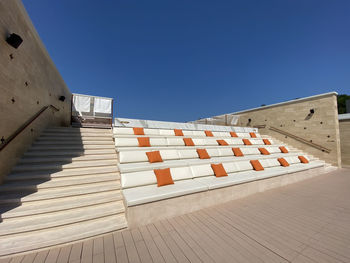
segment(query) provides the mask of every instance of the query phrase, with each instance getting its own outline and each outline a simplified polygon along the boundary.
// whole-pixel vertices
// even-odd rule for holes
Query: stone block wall
[[[339,126],[337,108],[337,94],[333,92],[310,97],[262,107],[235,113],[217,116],[206,119],[202,119],[195,122],[200,123],[207,123],[219,125],[229,125],[231,117],[231,115],[239,116],[236,126],[258,127],[262,127],[266,126],[266,128],[259,128],[260,133],[269,135],[281,141],[300,149],[305,152],[313,155],[335,166],[341,166],[341,156],[340,143]],[[269,129],[268,127],[274,127],[278,129],[292,134],[324,147],[331,151],[328,153],[275,131]],[[309,113],[312,108],[315,113]]]
[[[50,105],[54,105],[60,111],[47,110],[39,117],[22,133],[5,148],[0,153],[0,182],[13,166],[44,128],[50,125],[55,126],[68,126],[70,123],[71,99],[71,93],[54,65],[36,31],[21,1],[19,0],[0,1],[0,88],[1,92],[0,101],[0,113],[1,117],[0,134],[0,138],[6,139],[24,123],[45,106]],[[6,41],[7,36],[11,33],[15,33],[21,36],[23,43],[16,49],[9,45]],[[61,96],[66,96],[64,102],[57,99]]]

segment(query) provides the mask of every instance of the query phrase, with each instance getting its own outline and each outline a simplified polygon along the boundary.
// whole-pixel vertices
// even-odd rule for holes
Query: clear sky
[[[22,0],[49,53],[71,92],[115,98],[115,115],[121,117],[175,121],[188,121],[241,110],[331,91],[350,94],[350,1],[330,0],[233,0],[227,1],[215,0],[98,0]]]

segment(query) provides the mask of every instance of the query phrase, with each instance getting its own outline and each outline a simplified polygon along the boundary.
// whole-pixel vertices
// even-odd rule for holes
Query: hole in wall
[[[31,132],[35,131],[33,130],[35,129],[31,128]]]
[[[15,100],[13,96],[11,100],[12,102],[13,105],[15,102]]]
[[[320,124],[322,125],[323,123],[321,120]]]
[[[14,57],[13,54],[10,54],[9,56],[11,60],[15,58]]]
[[[330,138],[330,135],[327,135],[327,138]]]
[[[29,85],[29,83],[27,81],[24,83],[27,88]]]
[[[39,101],[37,101],[37,104],[39,104]]]
[[[304,130],[308,128],[304,127]]]

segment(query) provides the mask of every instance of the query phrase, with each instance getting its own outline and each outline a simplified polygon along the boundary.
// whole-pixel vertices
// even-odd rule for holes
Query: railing
[[[56,111],[59,111],[59,109],[52,105],[49,105],[42,107],[38,112],[29,119],[22,125],[11,135],[6,139],[3,138],[1,139],[0,150],[1,151],[14,139],[27,127],[43,113],[46,109],[51,108]]]
[[[268,129],[279,133],[292,138],[301,142],[308,145],[318,149],[324,152],[330,153],[331,151],[331,149],[326,148],[321,145],[314,143],[308,140],[295,135],[279,129],[275,127],[264,125],[256,125],[255,128],[268,128]]]

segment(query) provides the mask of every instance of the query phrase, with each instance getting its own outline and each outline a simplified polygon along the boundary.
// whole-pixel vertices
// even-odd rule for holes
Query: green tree
[[[349,100],[350,100],[350,96],[345,94],[340,94],[340,96],[339,94],[337,98],[338,108],[338,114],[342,114],[346,113],[346,101]]]

